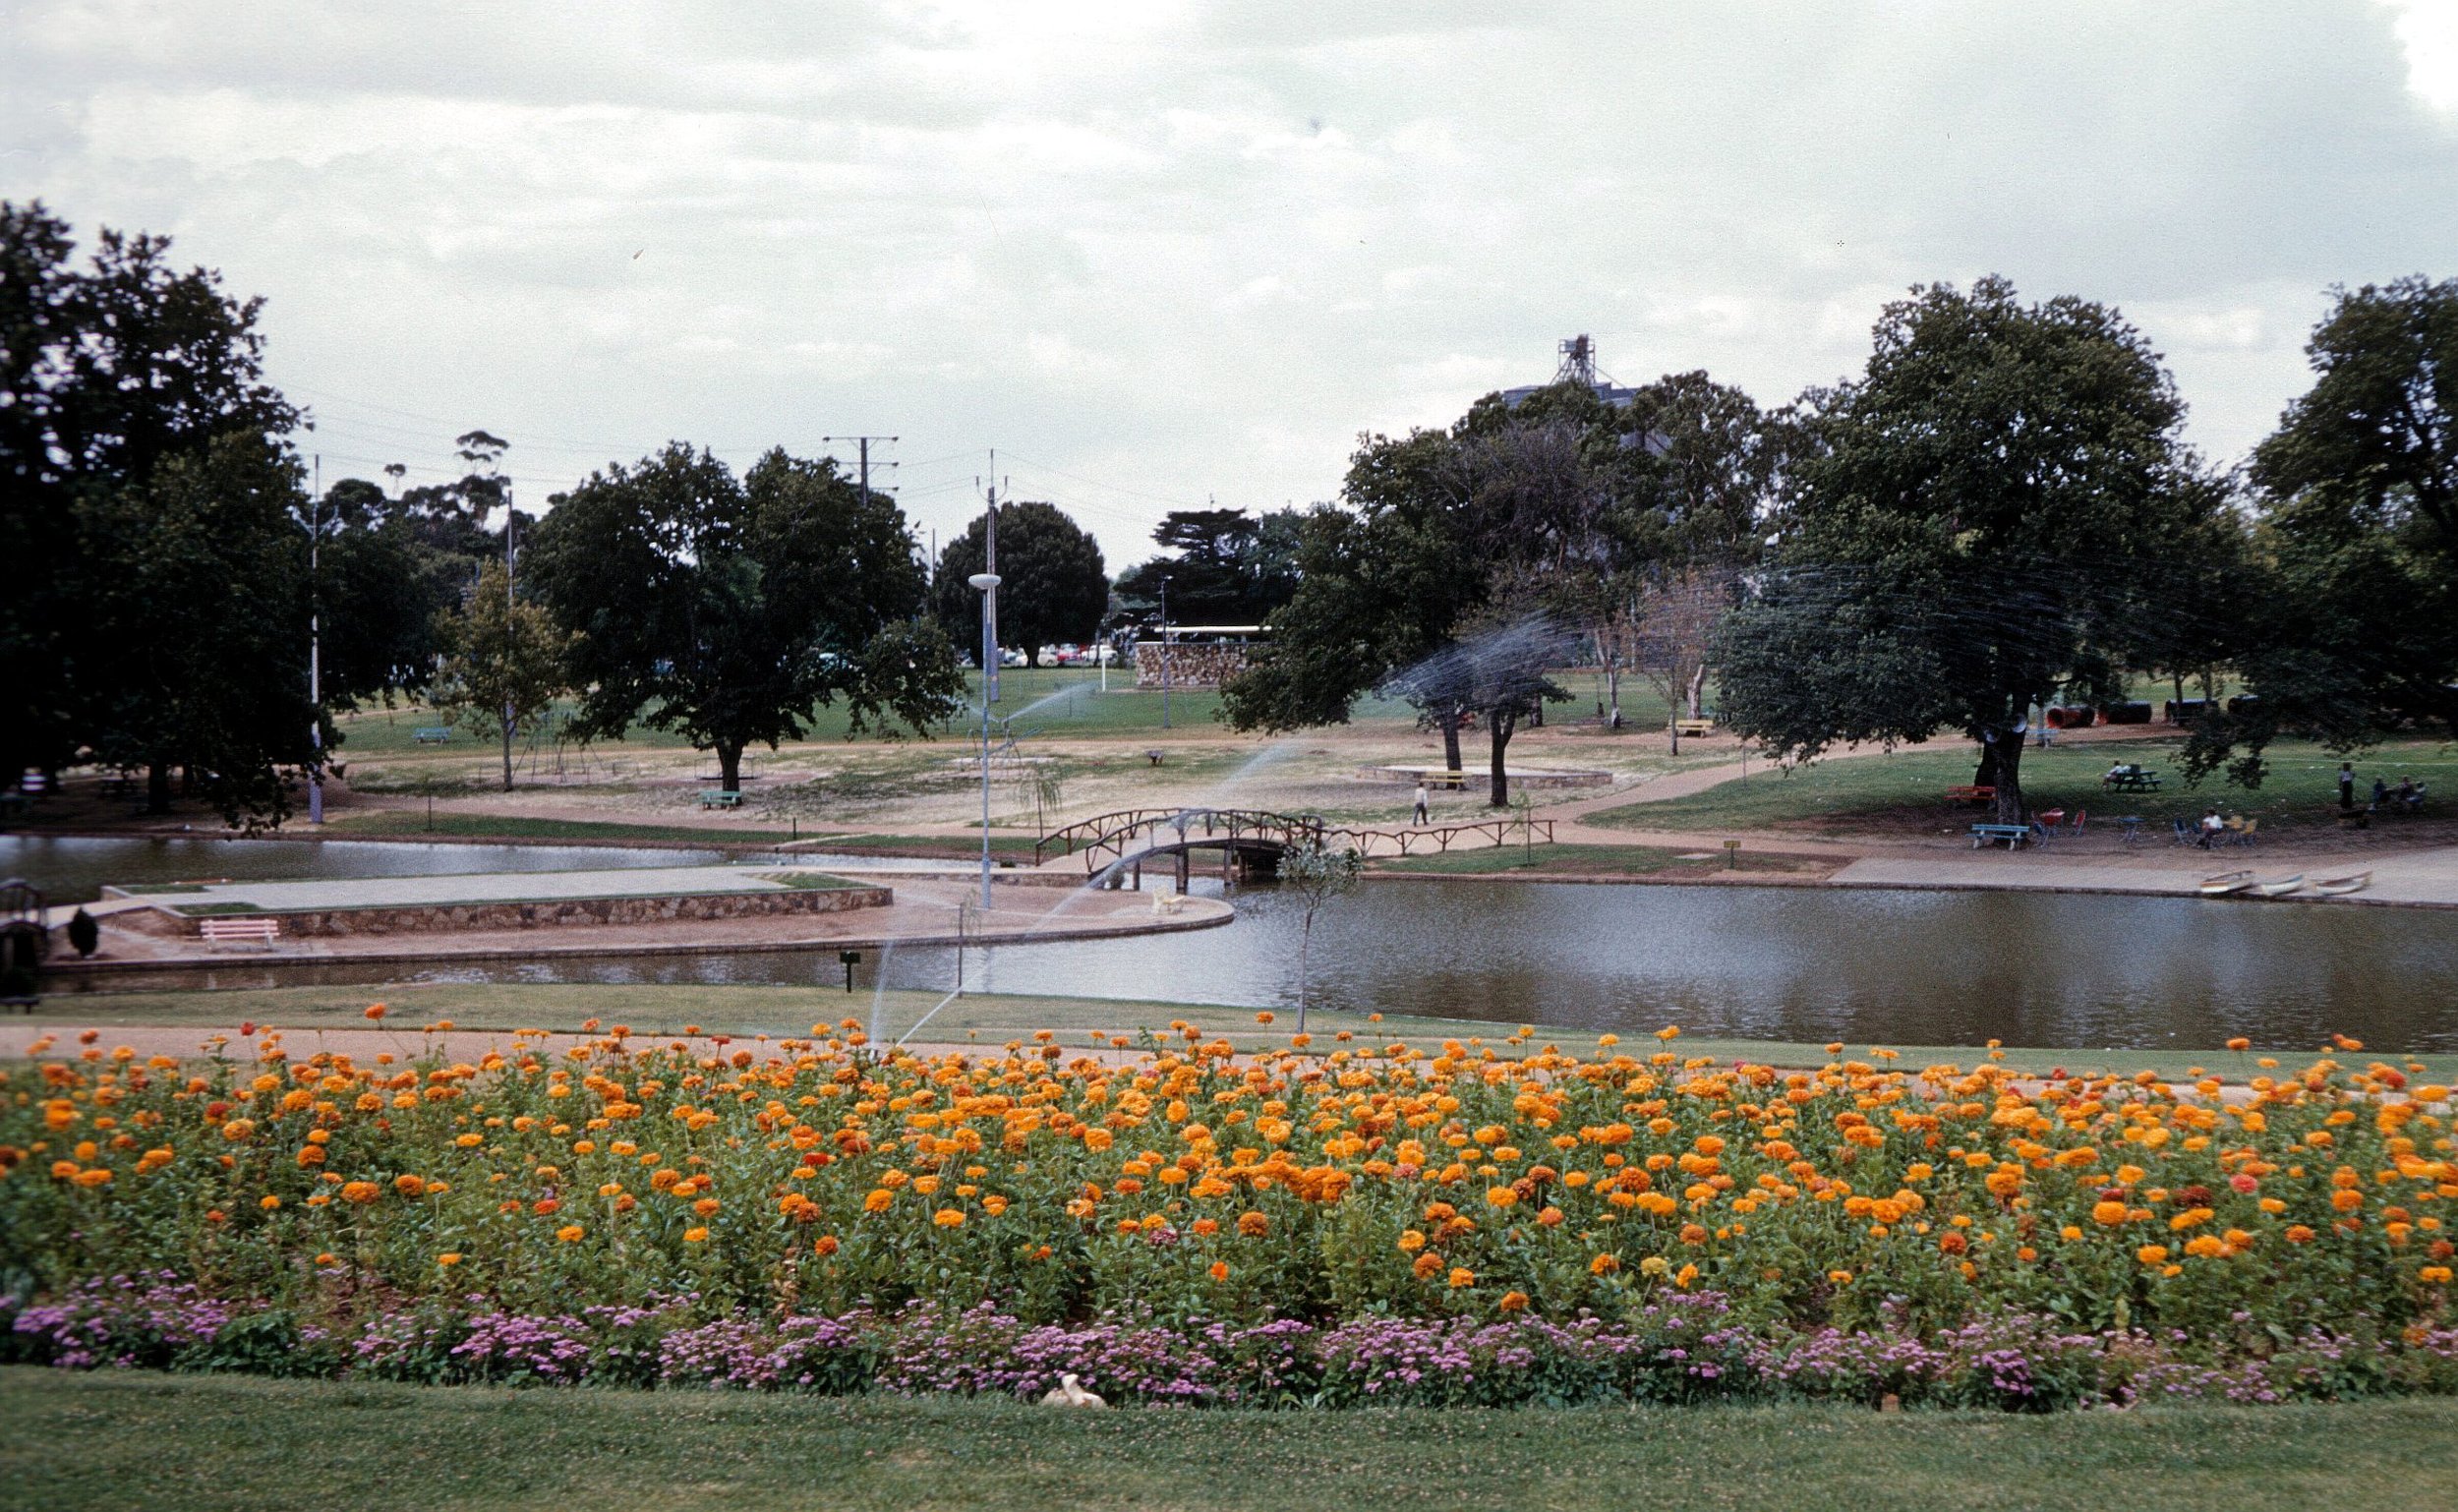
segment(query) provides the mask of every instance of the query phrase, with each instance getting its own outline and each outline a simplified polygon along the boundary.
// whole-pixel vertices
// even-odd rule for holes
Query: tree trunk
[[[740,789],[740,759],[743,748],[741,744],[721,742],[716,747],[721,769],[720,786],[723,791],[739,794]]]
[[[1680,753],[1680,714],[1676,708],[1668,718],[1668,727],[1669,738],[1669,754],[1676,756]]]
[[[1505,752],[1515,725],[1515,716],[1495,712],[1489,720],[1490,745],[1491,752],[1489,805],[1493,808],[1507,808],[1509,799],[1505,758]]]
[[[1299,988],[1298,1020],[1297,1033],[1307,1033],[1308,988],[1308,975],[1313,910],[1311,906],[1306,913],[1301,935],[1301,968]]]
[[[2021,824],[2025,822],[2024,805],[2019,784],[2019,764],[2023,747],[2023,733],[2010,727],[1995,732],[1996,738],[1987,747],[1995,761],[1986,764],[1991,772],[1989,785],[1994,786],[1994,822],[2001,824]]]
[[[1607,667],[1607,677],[1609,707],[1609,727],[1617,730],[1620,727],[1622,719],[1618,701],[1618,663],[1609,660]]]
[[[509,707],[499,719],[501,755],[501,784],[503,791],[510,792],[514,786],[513,764],[513,749],[515,722]]]
[[[146,813],[160,814],[168,812],[172,795],[170,768],[167,762],[158,760],[148,763]]]
[[[1459,734],[1460,718],[1458,712],[1454,711],[1437,718],[1437,727],[1442,734],[1445,756],[1445,771],[1455,772],[1464,771]]]
[[[1703,691],[1707,669],[1703,661],[1689,679],[1687,691],[1687,708],[1690,719],[1703,719]]]

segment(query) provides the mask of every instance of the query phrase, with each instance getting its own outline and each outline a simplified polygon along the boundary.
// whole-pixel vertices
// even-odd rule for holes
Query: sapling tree
[[[1330,901],[1351,891],[1363,876],[1363,857],[1354,847],[1331,848],[1318,838],[1311,838],[1285,848],[1279,864],[1280,881],[1298,895],[1303,906],[1297,1032],[1306,1033],[1307,1025],[1311,933],[1317,911]]]

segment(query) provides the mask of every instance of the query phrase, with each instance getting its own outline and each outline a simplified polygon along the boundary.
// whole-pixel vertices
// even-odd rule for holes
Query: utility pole
[[[896,443],[901,438],[894,436],[829,436],[821,437],[824,444],[844,440],[850,440],[857,444],[859,489],[863,501],[868,502],[870,492],[868,481],[871,466],[869,449],[872,442]],[[896,462],[882,462],[883,467],[896,467]]]
[[[323,824],[323,751],[322,740],[321,667],[321,585],[319,576],[321,549],[321,453],[316,453],[313,462],[311,511],[311,629],[310,693],[312,709],[311,742],[314,754],[309,794],[308,822],[312,827]]]

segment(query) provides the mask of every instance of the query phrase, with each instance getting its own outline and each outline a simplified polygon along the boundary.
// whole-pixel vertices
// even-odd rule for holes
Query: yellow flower
[[[2167,1260],[2170,1252],[2164,1245],[2146,1244],[2137,1249],[2136,1254],[2138,1261],[2145,1265],[2159,1264]]]
[[[966,1215],[962,1210],[954,1208],[943,1208],[934,1213],[933,1221],[936,1226],[943,1228],[962,1227],[966,1221]]]
[[[438,1255],[438,1262],[439,1266],[448,1268],[460,1264],[464,1256],[458,1252],[444,1252]]]
[[[701,1226],[696,1226],[686,1230],[683,1237],[686,1243],[697,1244],[707,1242],[710,1232],[708,1228]]]

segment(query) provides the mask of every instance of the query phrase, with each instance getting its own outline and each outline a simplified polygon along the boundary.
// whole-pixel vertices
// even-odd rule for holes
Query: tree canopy
[[[2111,308],[2070,297],[2025,306],[2008,281],[1990,276],[1964,292],[1943,285],[1922,288],[1884,311],[1864,377],[1811,396],[1777,560],[1728,627],[1722,669],[1722,718],[1784,756],[1806,757],[1840,741],[1920,741],[1954,728],[1982,746],[1977,782],[1994,785],[2001,820],[2022,817],[2019,765],[2027,708],[2065,689],[2099,702],[2122,691],[2120,674],[2151,641],[2169,569],[2224,512],[2225,493],[2202,473],[2179,436],[2184,408],[2156,353]]]
[[[2279,732],[2309,733],[2346,750],[2413,727],[2458,736],[2458,281],[2415,277],[2340,291],[2307,346],[2315,380],[2255,450],[2248,473],[2259,510],[2255,552],[2266,573],[2236,659],[2257,700],[2232,714],[2213,710],[2197,730],[2188,761],[2203,770],[2234,757],[2239,781],[2259,782],[2263,750]]]
[[[68,226],[39,204],[0,204],[0,549],[10,560],[12,591],[0,597],[0,769],[55,768],[81,758],[148,768],[150,803],[167,804],[172,768],[184,768],[229,819],[280,816],[287,808],[280,769],[317,761],[306,685],[306,503],[288,437],[304,419],[262,376],[261,300],[232,298],[210,269],[173,267],[167,239],[103,230],[81,267]]]
[[[1157,615],[1162,579],[1166,578],[1172,621],[1190,624],[1259,624],[1296,593],[1303,512],[1285,508],[1251,518],[1245,509],[1171,510],[1151,536],[1170,554],[1155,556],[1120,575],[1115,590],[1128,612],[1141,618]]]
[[[615,738],[636,722],[673,731],[719,757],[724,788],[738,791],[740,755],[746,747],[801,737],[814,708],[845,700],[854,727],[925,729],[951,709],[961,688],[952,648],[936,628],[916,622],[925,608],[925,577],[903,511],[888,494],[864,492],[841,474],[834,459],[805,460],[772,449],[739,480],[713,454],[678,442],[631,467],[611,466],[556,500],[535,531],[524,571],[531,588],[578,637],[572,656],[574,681],[584,690],[576,730]]]
[[[1096,637],[1108,607],[1109,583],[1098,543],[1060,508],[1047,502],[1018,501],[997,504],[998,628],[1002,645],[1023,652],[1035,667],[1043,645],[1086,642]],[[966,647],[980,647],[982,596],[966,579],[985,570],[987,511],[943,549],[932,587],[932,604],[940,623]]]

